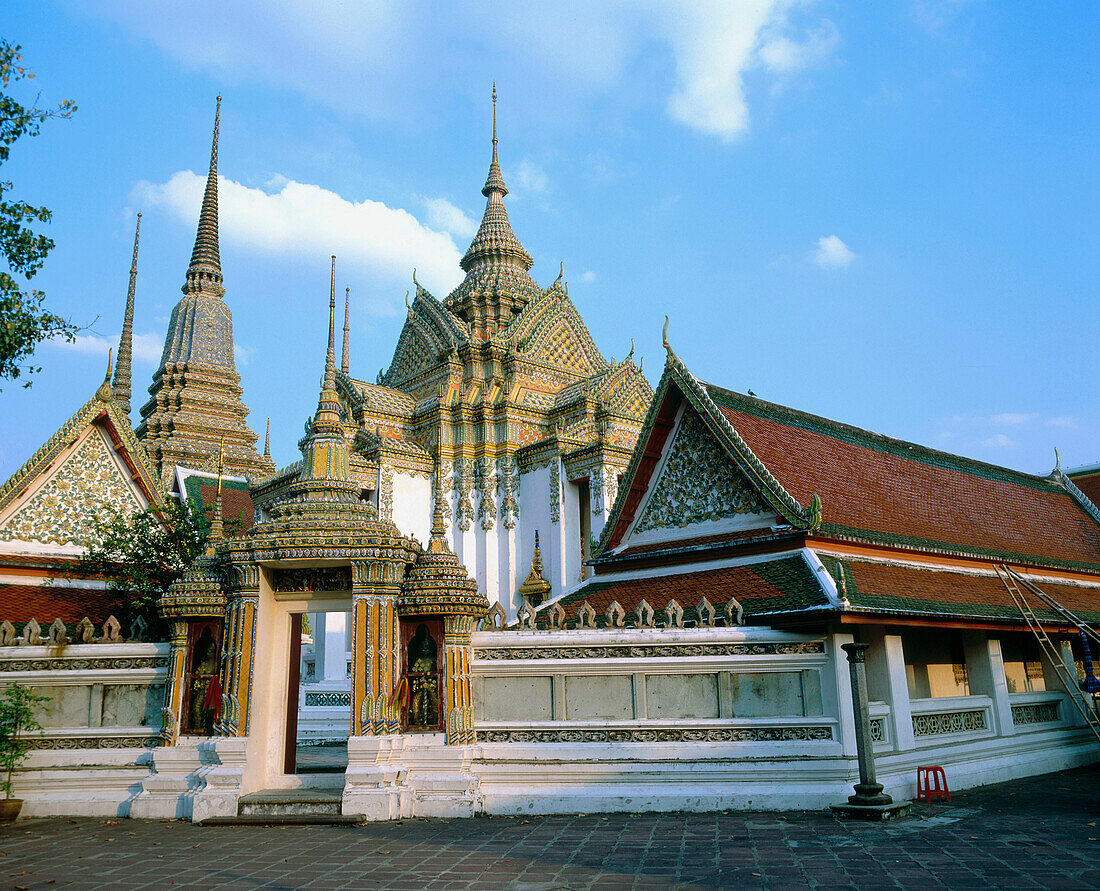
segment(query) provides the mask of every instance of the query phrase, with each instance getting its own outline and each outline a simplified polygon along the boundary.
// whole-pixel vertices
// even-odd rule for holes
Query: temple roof
[[[1039,477],[891,438],[710,385],[703,385],[715,405],[763,463],[793,496],[803,501],[817,492],[823,503],[821,533],[911,548],[956,552],[1007,559],[1029,557],[1056,564],[1084,564],[1100,567],[1100,525],[1056,477]]]

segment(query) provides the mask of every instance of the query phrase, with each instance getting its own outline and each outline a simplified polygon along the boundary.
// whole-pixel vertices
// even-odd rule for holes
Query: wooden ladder
[[[1024,591],[1025,588],[1065,621],[1099,644],[1100,636],[1082,620],[1033,583],[1005,564],[994,565],[996,572],[1056,673],[1074,705],[1082,716],[1095,736],[1100,740],[1100,719],[1093,705],[1091,696],[1086,696],[1079,687],[1076,675],[1063,661],[1060,650],[1051,639],[1035,613]]]

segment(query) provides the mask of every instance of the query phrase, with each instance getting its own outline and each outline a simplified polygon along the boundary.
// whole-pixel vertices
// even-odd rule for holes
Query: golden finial
[[[110,402],[113,398],[113,391],[111,387],[112,364],[113,356],[113,349],[109,348],[106,374],[103,382],[96,392],[96,398],[103,402]]]
[[[1061,473],[1061,469],[1060,456],[1057,447],[1054,448],[1056,459],[1055,473]]]
[[[222,503],[222,478],[224,467],[224,434],[222,434],[219,446],[217,474],[217,484],[214,508],[208,538],[211,542],[224,539],[224,529]]]
[[[669,349],[668,332],[669,318],[666,314],[662,335],[662,341],[664,348]]]
[[[494,160],[496,160],[497,128],[496,114],[497,96],[495,82],[494,80],[492,91],[493,115],[493,135],[492,140],[494,148]]]
[[[412,275],[412,279],[414,284],[419,292],[421,288],[416,276],[416,268],[414,267]]]
[[[411,311],[411,307],[409,299],[409,292],[407,289],[405,296],[405,304],[408,311]]]
[[[627,361],[628,360],[632,359],[635,349],[635,343],[633,338],[631,338],[631,345],[630,350],[627,357]]]

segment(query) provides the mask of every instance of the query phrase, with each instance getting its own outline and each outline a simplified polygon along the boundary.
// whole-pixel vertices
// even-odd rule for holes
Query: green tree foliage
[[[0,788],[9,800],[12,796],[12,777],[26,756],[29,750],[28,734],[42,729],[36,717],[35,705],[48,701],[50,697],[37,695],[14,683],[7,683],[0,694]]]
[[[125,622],[140,616],[149,624],[150,630],[163,631],[163,625],[156,613],[156,600],[204,550],[208,529],[205,517],[185,500],[179,502],[169,498],[164,508],[151,508],[133,515],[114,510],[95,522],[92,540],[86,553],[81,557],[78,569],[79,575],[106,579],[110,590],[125,594],[128,615],[120,617]]]
[[[0,249],[7,261],[8,271],[0,271],[0,380],[14,380],[41,370],[27,363],[39,341],[47,338],[62,337],[71,342],[79,328],[45,308],[43,292],[20,285],[14,275],[29,281],[41,267],[54,242],[31,228],[32,224],[49,222],[52,213],[46,208],[33,206],[24,201],[7,200],[13,182],[0,180]],[[53,109],[42,110],[35,103],[27,108],[6,92],[11,84],[34,77],[21,63],[20,46],[0,40],[0,165],[8,160],[12,145],[21,137],[32,137],[38,134],[41,124],[49,118],[70,118],[77,106],[69,99]]]

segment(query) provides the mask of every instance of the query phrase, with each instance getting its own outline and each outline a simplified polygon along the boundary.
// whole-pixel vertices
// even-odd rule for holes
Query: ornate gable
[[[595,393],[596,397],[606,409],[614,414],[632,417],[640,419],[645,413],[654,395],[654,391],[638,367],[633,362],[631,357],[622,362],[600,383]]]
[[[514,344],[518,354],[534,361],[555,366],[585,377],[606,371],[610,366],[597,349],[585,324],[566,293],[556,281],[541,297],[528,303],[504,335],[505,339]]]
[[[769,523],[774,515],[735,463],[709,431],[701,418],[690,406],[686,406],[675,433],[662,469],[631,531],[635,534],[658,529],[677,529],[705,522],[731,519],[752,514]]]
[[[19,471],[0,488],[0,541],[22,540],[63,545],[86,546],[93,522],[107,510],[137,511],[162,500],[142,448],[104,385]]]
[[[461,324],[450,311],[418,284],[416,297],[411,306],[389,369],[379,382],[393,388],[439,364],[444,355],[456,349],[469,338]]]

